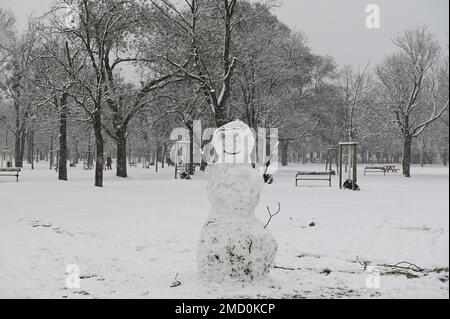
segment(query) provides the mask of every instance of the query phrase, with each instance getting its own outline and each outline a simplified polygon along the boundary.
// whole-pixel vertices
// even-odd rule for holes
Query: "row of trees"
[[[21,35],[16,32],[14,14],[0,7],[0,97],[0,122],[14,138],[16,167],[22,167],[26,146],[34,132],[57,130],[60,158],[58,171],[60,180],[67,180],[68,136],[71,132],[83,140],[92,133],[95,143],[95,186],[103,186],[105,139],[116,144],[117,176],[127,178],[127,143],[131,133],[144,144],[151,139],[166,149],[171,129],[183,125],[193,133],[193,120],[200,120],[211,127],[218,127],[235,118],[244,119],[253,129],[279,127],[284,148],[290,144],[292,150],[312,144],[334,145],[341,140],[358,141],[368,150],[383,144],[389,146],[402,139],[404,176],[410,176],[411,151],[413,140],[435,131],[448,140],[448,57],[426,27],[416,27],[406,31],[393,41],[398,50],[377,66],[368,65],[358,71],[348,66],[339,68],[330,57],[313,54],[305,35],[291,30],[271,12],[272,3],[237,0],[186,0],[181,4],[166,0],[56,0],[46,14],[38,20],[31,19],[27,31]]]

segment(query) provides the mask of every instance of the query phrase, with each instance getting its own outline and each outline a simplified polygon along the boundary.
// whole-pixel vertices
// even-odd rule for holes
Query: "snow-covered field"
[[[360,177],[361,192],[340,191],[335,178],[331,190],[325,182],[309,182],[307,187],[294,188],[294,176],[297,169],[311,170],[313,165],[292,165],[279,171],[274,185],[265,186],[257,214],[264,223],[267,219],[266,205],[276,210],[277,202],[281,202],[281,212],[269,225],[279,245],[275,268],[267,281],[247,285],[237,284],[218,285],[199,280],[196,273],[196,251],[200,231],[211,207],[207,200],[205,176],[199,174],[191,181],[173,180],[173,169],[166,169],[158,174],[141,168],[130,169],[130,179],[117,179],[112,172],[106,172],[105,187],[99,190],[93,186],[93,172],[74,168],[69,171],[70,182],[58,182],[54,171],[49,171],[44,162],[34,170],[24,169],[18,183],[11,177],[0,177],[0,298],[238,298],[242,297],[307,298],[449,298],[448,268],[449,262],[449,170],[440,167],[413,168],[413,178],[407,179],[398,174],[386,176],[375,174]],[[363,265],[393,265],[405,261],[418,265],[423,271],[408,270],[383,266],[377,268],[381,273],[379,289],[366,288],[366,280],[370,274]],[[81,272],[81,289],[67,289],[65,267],[70,264],[78,265]],[[171,288],[177,274],[181,285]]]

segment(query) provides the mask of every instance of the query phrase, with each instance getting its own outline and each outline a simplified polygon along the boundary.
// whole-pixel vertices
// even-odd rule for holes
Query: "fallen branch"
[[[264,227],[265,230],[269,225],[273,217],[279,214],[281,210],[281,206],[279,201],[278,203],[278,211],[274,214],[272,214],[269,207],[267,205],[267,209],[269,216],[269,218],[265,226]]]
[[[414,264],[410,262],[404,261],[398,263],[393,265],[385,264],[377,265],[381,267],[392,268],[400,269],[409,270],[416,272],[423,272],[426,270],[422,268],[421,268]]]
[[[296,268],[298,269],[294,268],[285,267],[274,265],[273,264],[273,268],[276,269],[285,270],[290,271],[301,270],[300,268]]]
[[[170,287],[173,288],[183,285],[182,284],[178,279],[178,276],[179,274],[177,273],[174,279],[174,281]]]
[[[361,262],[358,256],[356,258],[356,262],[360,264],[360,265],[364,267],[364,271],[366,271],[368,266],[370,265],[370,262],[368,261]]]
[[[416,272],[426,272],[426,269],[424,269],[420,267],[413,263],[405,261],[404,261],[394,264],[379,264],[375,266],[380,267],[397,269],[408,270]],[[361,261],[357,255],[356,260],[356,262],[360,264],[360,265],[364,267],[364,270],[367,270],[367,268],[370,264],[370,262],[368,261]]]

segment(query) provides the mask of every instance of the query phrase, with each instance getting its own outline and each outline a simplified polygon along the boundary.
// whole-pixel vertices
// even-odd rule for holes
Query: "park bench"
[[[299,171],[296,175],[296,179],[295,183],[296,187],[298,186],[298,182],[303,180],[316,181],[321,181],[319,180],[328,181],[329,183],[329,187],[333,186],[332,185],[332,176],[336,175],[335,171],[331,170],[327,171],[321,172],[309,172]]]
[[[398,173],[399,171],[398,167],[397,169],[395,165],[386,165],[385,168],[385,173]]]
[[[132,167],[137,167],[137,163],[133,161],[131,161],[130,163],[129,161],[129,166]]]
[[[0,176],[12,176],[16,177],[16,181],[18,182],[19,176],[20,170],[21,172],[20,168],[0,168]]]
[[[371,172],[380,172],[386,174],[385,167],[375,167],[371,166],[373,167],[365,167],[364,171],[364,175],[366,175],[366,173]]]
[[[366,167],[364,170],[364,175],[369,172],[380,172],[384,174],[385,175],[388,173],[397,173],[399,170],[393,165],[385,165],[387,166],[379,167]]]

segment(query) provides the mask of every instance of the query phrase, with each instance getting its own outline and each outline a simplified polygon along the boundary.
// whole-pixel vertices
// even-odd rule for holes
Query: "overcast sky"
[[[294,29],[303,31],[308,37],[310,45],[315,53],[332,55],[339,64],[364,65],[370,60],[373,65],[380,62],[386,54],[392,53],[393,47],[391,40],[396,34],[409,27],[420,24],[427,24],[431,31],[436,34],[440,42],[444,45],[448,44],[449,0],[281,0],[284,4],[275,11],[280,19]],[[51,0],[0,0],[0,6],[12,9],[16,14],[21,28],[25,27],[27,16],[32,14],[39,15],[47,8]],[[369,29],[364,25],[367,16],[366,9],[367,4],[376,4],[380,7],[381,29]]]

